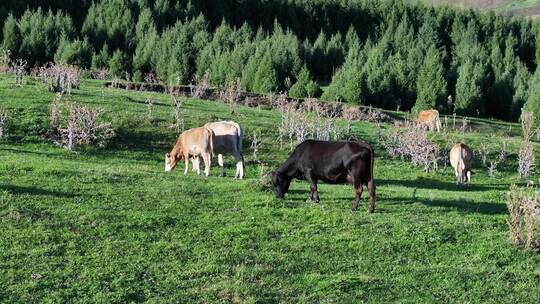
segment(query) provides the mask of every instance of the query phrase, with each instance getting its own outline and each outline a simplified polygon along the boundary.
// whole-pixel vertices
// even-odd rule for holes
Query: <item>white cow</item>
[[[470,184],[471,180],[471,176],[472,160],[473,154],[471,149],[466,145],[462,143],[456,143],[452,148],[449,155],[451,164],[454,169],[457,180],[457,184]]]
[[[218,163],[222,170],[221,176],[225,175],[223,155],[229,153],[233,155],[236,161],[236,169],[235,178],[243,179],[244,175],[244,161],[242,151],[243,132],[240,126],[236,122],[230,121],[222,121],[218,122],[214,122],[205,124],[204,127],[212,130],[214,134],[213,141],[213,154],[218,156]],[[199,165],[199,157],[193,157],[191,160],[193,167],[193,171],[200,172]]]

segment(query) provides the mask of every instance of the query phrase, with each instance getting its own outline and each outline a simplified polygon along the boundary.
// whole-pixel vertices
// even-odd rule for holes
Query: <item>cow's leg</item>
[[[199,156],[198,156],[191,159],[192,165],[192,171],[196,172],[199,176],[201,172],[200,169],[200,160]]]
[[[310,199],[313,201],[318,203],[320,200],[318,192],[317,181],[317,177],[313,175],[310,171],[306,174],[306,178],[309,183],[310,181]]]
[[[456,180],[456,185],[459,185],[460,181],[460,177],[459,173],[457,169],[454,169],[455,173],[455,175],[457,182]]]
[[[223,177],[225,176],[225,172],[224,165],[223,155],[222,154],[218,154],[218,163],[221,168],[221,172],[220,176]]]
[[[356,211],[359,205],[361,198],[361,197],[363,190],[363,186],[361,182],[355,180],[354,183],[355,192],[356,192],[355,200],[351,209],[352,211]]]
[[[206,153],[202,155],[204,164],[205,166],[205,176],[207,176],[208,177],[210,173],[211,159],[211,157],[209,153]]]
[[[236,171],[235,178],[243,179],[244,175],[244,167],[243,158],[241,154],[237,151],[234,154],[235,159],[236,163]]]
[[[376,187],[373,178],[368,182],[368,183],[367,187],[369,192],[370,198],[370,204],[368,209],[368,213],[373,213],[375,209],[376,205]]]
[[[467,174],[467,184],[470,185],[471,181],[471,171],[469,171],[471,170],[467,171],[466,176]]]
[[[189,157],[186,157],[184,158],[185,162],[185,167],[184,174],[185,176],[188,172],[189,164]]]

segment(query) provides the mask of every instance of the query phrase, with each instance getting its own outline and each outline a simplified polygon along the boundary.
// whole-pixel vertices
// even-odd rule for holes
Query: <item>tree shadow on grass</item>
[[[476,202],[471,200],[455,199],[435,199],[421,198],[399,197],[378,197],[377,198],[377,207],[383,207],[387,204],[405,206],[410,203],[417,202],[427,206],[445,208],[449,211],[457,211],[467,213],[476,213],[489,215],[506,214],[508,209],[505,204],[498,203]],[[301,206],[298,202],[311,202],[309,199],[309,190],[295,189],[290,189],[285,199],[285,205],[288,207],[297,207]],[[330,204],[343,203],[352,204],[354,200],[354,193],[349,197],[332,197],[330,193],[320,192],[321,204]],[[365,192],[361,200],[360,205],[365,207],[369,202],[369,195]]]
[[[393,197],[391,198],[385,198],[382,204],[400,205],[405,207],[406,205],[417,202],[430,207],[438,207],[448,209],[448,211],[457,211],[465,213],[476,213],[490,215],[507,214],[507,208],[505,204],[499,203],[477,202],[471,200],[457,199],[435,199],[421,198],[399,197]]]
[[[12,194],[21,195],[27,194],[31,195],[44,196],[51,196],[56,197],[71,198],[76,197],[77,194],[58,191],[44,189],[35,187],[31,187],[19,186],[8,184],[0,184],[0,190],[6,190]]]
[[[454,191],[464,192],[473,191],[483,191],[504,190],[508,188],[508,184],[497,184],[481,185],[477,184],[465,185],[457,185],[453,182],[443,182],[438,180],[432,179],[428,179],[420,178],[422,179],[408,180],[400,180],[380,179],[375,182],[377,186],[385,186],[389,187],[393,185],[396,186],[402,186],[407,187],[412,189],[416,188],[425,189],[437,190]]]
[[[117,157],[116,154],[120,152],[139,152],[133,155],[137,160],[157,162],[162,161],[165,154],[170,151],[174,144],[176,139],[154,130],[137,130],[137,128],[121,127],[115,130],[116,134],[114,140],[107,145],[105,149],[99,148],[91,148],[84,150],[85,155],[104,157]]]
[[[11,152],[20,153],[30,154],[44,156],[58,158],[67,158],[66,155],[67,154],[49,152],[43,151],[34,151],[26,149],[16,148],[0,148],[0,151],[7,151]]]
[[[143,105],[147,105],[146,99],[144,100],[140,99],[136,99],[130,96],[125,96],[125,95],[121,97],[122,101],[123,101],[140,104]],[[157,105],[162,106],[171,106],[171,103],[160,102],[153,98],[152,97],[152,102],[155,107]]]

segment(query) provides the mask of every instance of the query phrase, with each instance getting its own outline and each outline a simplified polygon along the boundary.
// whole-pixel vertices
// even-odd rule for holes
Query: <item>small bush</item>
[[[224,89],[219,92],[219,99],[226,102],[229,106],[230,114],[235,114],[238,103],[240,100],[242,95],[241,86],[241,81],[239,77],[235,80],[230,82]]]
[[[525,188],[520,188],[515,185],[511,185],[510,191],[507,203],[510,218],[508,222],[512,241],[517,246],[522,246],[527,249],[532,250],[540,250],[540,240],[538,234],[538,230],[540,223],[540,211],[539,198],[540,192],[529,187]]]
[[[57,92],[62,93],[66,92],[71,95],[71,90],[79,88],[81,80],[81,76],[80,71],[77,67],[66,65],[49,63],[39,69],[38,76],[47,86],[49,90],[53,92]]]
[[[111,124],[107,122],[99,122],[99,119],[105,111],[101,109],[92,109],[88,107],[80,105],[76,105],[61,99],[61,94],[55,100],[51,106],[50,115],[51,134],[55,143],[70,151],[72,151],[78,147],[84,145],[104,147],[107,141],[115,136],[115,131],[111,128]]]
[[[391,156],[395,157],[399,157],[403,160],[409,160],[416,166],[420,165],[424,167],[424,171],[428,172],[433,169],[437,170],[440,150],[438,146],[427,137],[427,132],[421,128],[418,128],[414,126],[406,126],[404,129],[397,126],[391,129],[382,141],[382,145]]]
[[[191,90],[192,90],[191,94],[194,98],[198,98],[203,99],[208,98],[210,93],[210,76],[208,71],[201,77],[195,76],[194,81],[194,82],[191,86]]]

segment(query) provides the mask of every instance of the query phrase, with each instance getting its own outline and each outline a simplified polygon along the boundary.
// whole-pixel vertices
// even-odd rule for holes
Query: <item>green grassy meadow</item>
[[[473,120],[474,132],[462,134],[458,131],[436,137],[437,142],[464,139],[473,149],[483,141],[497,147],[503,136],[507,136],[512,155],[495,177],[489,177],[485,168],[476,161],[471,187],[457,187],[450,166],[428,174],[406,162],[389,158],[378,143],[375,124],[356,122],[353,131],[373,144],[377,155],[375,171],[378,201],[375,214],[366,214],[367,194],[356,214],[350,211],[355,192],[350,185],[320,185],[321,204],[308,202],[309,184],[296,181],[283,201],[258,186],[259,168],[249,149],[249,139],[245,139],[246,180],[234,180],[233,157],[227,157],[228,177],[220,177],[217,165],[212,166],[212,176],[183,175],[183,164],[171,173],[164,172],[164,154],[171,149],[178,135],[168,127],[173,119],[168,95],[105,89],[102,97],[100,82],[87,81],[67,99],[75,102],[106,109],[105,118],[113,123],[118,136],[105,148],[86,148],[73,153],[56,146],[46,138],[49,106],[55,96],[31,78],[23,88],[16,88],[14,77],[2,74],[0,78],[0,106],[9,109],[11,116],[6,138],[0,140],[0,303],[121,303],[138,302],[161,303],[442,303],[540,303],[540,255],[514,247],[509,240],[505,200],[510,184],[526,182],[517,178],[515,160],[519,142],[519,125],[486,120]],[[246,136],[259,132],[264,136],[263,150],[259,157],[270,171],[287,158],[289,149],[279,150],[276,139],[280,113],[269,109],[241,107],[232,118],[226,105],[218,102],[190,99],[183,105],[186,127],[199,126],[211,120],[233,119],[244,127]],[[148,95],[155,100],[153,123],[144,119]]]
[[[469,8],[476,8],[484,10],[493,10],[497,12],[529,16],[539,16],[540,0],[408,0],[405,2],[413,2],[411,3],[422,2],[434,5],[450,5]]]

